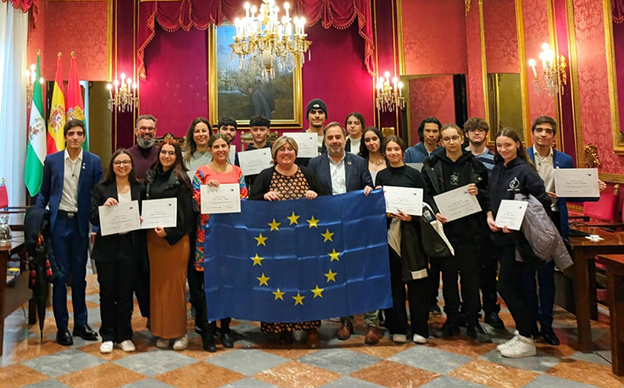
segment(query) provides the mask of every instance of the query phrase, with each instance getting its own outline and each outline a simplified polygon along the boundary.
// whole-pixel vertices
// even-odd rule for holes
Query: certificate
[[[299,149],[297,155],[298,158],[313,158],[319,155],[318,148],[318,136],[316,133],[298,132],[292,133],[284,133],[284,135],[293,138],[296,142]]]
[[[508,200],[502,200],[499,207],[495,221],[496,225],[500,228],[504,226],[511,230],[519,231],[529,202],[524,201]]]
[[[177,198],[162,198],[164,199],[144,200],[142,203],[142,216],[143,220],[141,226],[142,229],[152,229],[158,227],[177,227]]]
[[[263,170],[272,166],[271,148],[262,148],[262,149],[252,150],[238,153],[239,162],[242,172],[244,176],[254,175],[258,174]]]
[[[595,168],[580,168],[560,169],[554,169],[555,191],[558,197],[569,198],[586,198],[591,197],[598,198],[600,195],[598,184],[598,170]]]
[[[467,185],[446,192],[433,197],[440,213],[450,221],[456,220],[481,211],[482,209],[475,195],[468,194],[468,185]]]
[[[206,185],[201,185],[201,214],[235,213],[241,213],[240,194],[240,188],[238,183],[233,184],[221,184],[217,187]]]
[[[423,167],[423,163],[405,163],[405,165],[412,168],[417,170],[417,171],[421,172],[421,171]]]
[[[102,236],[105,236],[120,233],[125,233],[136,230],[141,228],[138,201],[125,202],[110,206],[99,206],[100,232]]]
[[[386,209],[386,213],[398,213],[399,208],[403,213],[415,216],[422,216],[423,189],[419,188],[412,188],[389,186],[383,186]]]

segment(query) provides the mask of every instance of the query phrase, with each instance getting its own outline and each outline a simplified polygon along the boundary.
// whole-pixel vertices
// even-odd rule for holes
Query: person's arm
[[[44,208],[48,205],[50,196],[51,180],[52,171],[51,169],[49,157],[46,157],[44,163],[44,168],[43,179],[40,191],[38,195],[37,194],[37,199],[36,206]]]
[[[248,196],[248,191],[244,175],[242,174],[242,170],[239,169],[239,180],[240,194],[240,198],[243,199],[247,199],[249,195]]]
[[[423,172],[421,176],[424,183],[424,192],[423,198],[426,203],[429,204],[435,214],[439,213],[439,210],[436,205],[433,197],[436,193],[433,185],[431,181],[431,178],[427,170],[428,166],[424,165],[423,168]]]
[[[199,213],[201,210],[201,195],[202,175],[198,169],[197,169],[194,176],[192,180],[193,192],[193,207],[195,211]]]
[[[323,196],[328,194],[318,180],[318,178],[314,172],[310,169],[303,166],[299,166],[306,179],[311,190],[317,193],[318,196]]]
[[[528,173],[524,175],[524,182],[522,182],[523,186],[528,194],[532,195],[537,199],[538,199],[545,209],[550,216],[551,211],[551,207],[552,201],[546,192],[543,180],[539,175],[536,170],[532,168],[527,166]]]
[[[173,245],[182,239],[186,233],[189,224],[194,225],[193,218],[192,191],[181,182],[176,194],[177,200],[177,222],[176,227],[163,228],[166,234],[164,238],[168,241],[170,245]]]
[[[96,184],[93,189],[91,199],[90,221],[92,225],[96,226],[100,226],[99,213],[99,206],[102,206],[106,200],[104,192],[104,185],[100,184]]]
[[[269,190],[270,182],[272,175],[273,175],[274,167],[270,167],[260,172],[254,181],[250,189],[249,196],[249,200],[264,200],[264,194]]]

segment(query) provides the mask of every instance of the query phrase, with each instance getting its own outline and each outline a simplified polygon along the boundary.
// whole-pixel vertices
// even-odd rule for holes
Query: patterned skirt
[[[261,331],[264,333],[277,333],[294,331],[299,330],[306,330],[319,328],[321,325],[321,320],[317,321],[311,321],[291,323],[279,323],[261,322]]]

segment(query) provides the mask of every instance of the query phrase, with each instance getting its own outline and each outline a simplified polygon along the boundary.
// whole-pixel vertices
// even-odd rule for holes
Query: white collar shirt
[[[551,147],[549,153],[546,157],[542,157],[534,148],[534,158],[538,174],[544,182],[545,190],[548,192],[555,192],[554,175],[554,155],[553,150]],[[556,201],[553,200],[553,203],[551,207],[552,211],[557,211],[556,205]]]
[[[74,160],[71,159],[67,150],[64,153],[64,169],[63,186],[60,204],[59,205],[59,210],[70,212],[77,212],[78,208],[78,185],[81,172],[83,165],[83,150],[81,149],[78,157]]]
[[[332,195],[341,194],[346,193],[346,176],[345,163],[346,151],[339,162],[335,162],[330,156],[329,159],[329,163],[331,179],[332,189]]]

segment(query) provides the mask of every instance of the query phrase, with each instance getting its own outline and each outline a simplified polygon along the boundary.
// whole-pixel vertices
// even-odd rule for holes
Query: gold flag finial
[[[42,55],[41,54],[41,50],[38,50],[37,53],[38,56]]]
[[[73,51],[71,51],[71,57],[74,58],[75,58],[75,52]]]
[[[61,58],[62,57],[62,53],[60,52],[58,52],[58,58]]]

